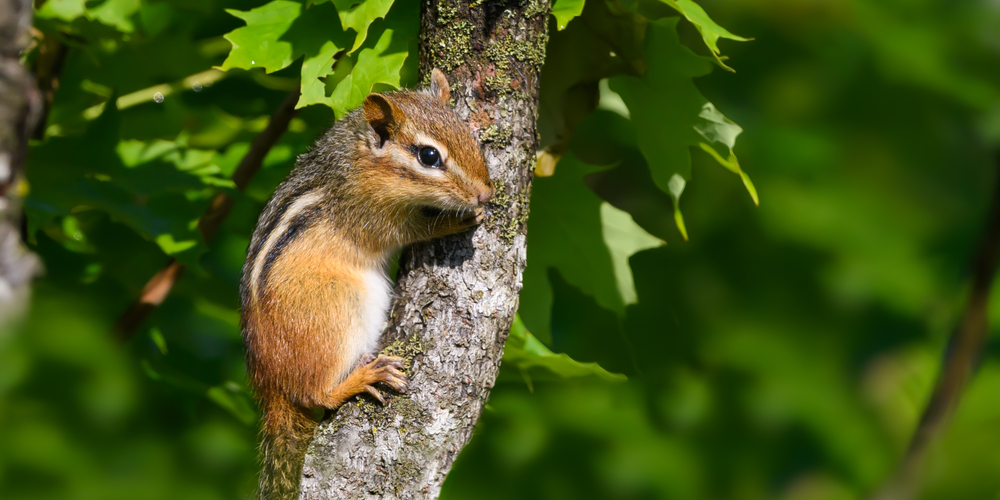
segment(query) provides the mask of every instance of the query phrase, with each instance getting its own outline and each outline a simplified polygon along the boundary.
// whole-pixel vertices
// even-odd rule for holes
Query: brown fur
[[[272,500],[296,497],[303,456],[314,431],[313,409],[333,410],[355,395],[365,391],[382,401],[377,382],[402,391],[407,384],[399,359],[385,357],[369,360],[371,353],[363,352],[372,341],[373,307],[372,296],[385,297],[371,279],[384,268],[387,257],[400,246],[465,230],[482,220],[481,207],[493,192],[479,144],[447,104],[450,95],[444,76],[435,70],[430,91],[406,91],[368,96],[363,107],[336,123],[299,161],[289,177],[276,191],[261,216],[252,239],[242,281],[243,325],[249,380],[263,409],[262,440],[263,469],[259,497]],[[424,145],[438,146],[445,161],[441,169],[426,169],[416,161],[415,150]]]

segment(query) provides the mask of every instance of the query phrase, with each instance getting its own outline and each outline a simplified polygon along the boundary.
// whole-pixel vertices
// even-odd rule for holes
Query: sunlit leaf
[[[307,57],[303,60],[302,67],[301,94],[296,107],[299,108],[316,103],[329,104],[329,99],[326,94],[326,88],[325,79],[333,73],[334,56],[340,49],[334,42],[327,42],[315,56]]]
[[[302,7],[299,2],[287,0],[275,0],[260,7],[245,12],[227,8],[227,12],[245,21],[247,26],[232,31],[224,36],[232,43],[232,49],[220,69],[227,70],[234,68],[250,69],[255,68],[264,68],[268,73],[288,67],[297,56],[295,48],[284,36],[300,14]]]
[[[67,21],[71,21],[83,15],[86,11],[86,0],[49,0],[43,4],[35,13],[35,17],[46,18],[55,18]]]
[[[702,8],[692,0],[660,0],[679,12],[696,27],[718,64],[729,71],[734,71],[724,64],[718,44],[718,39],[723,38],[738,41],[746,41],[751,40],[733,34],[713,21]]]
[[[635,223],[629,214],[607,203],[603,203],[600,208],[603,239],[611,255],[611,259],[619,291],[625,305],[636,303],[637,297],[631,268],[627,260],[634,254],[640,251],[664,245],[665,242],[649,234]]]
[[[376,19],[385,17],[393,4],[393,0],[330,0],[336,7],[344,30],[351,29],[357,33],[354,43],[350,50],[352,52],[358,49],[364,42],[367,36],[369,25]]]
[[[134,24],[132,21],[133,16],[138,13],[140,6],[140,0],[106,0],[92,8],[88,8],[88,17],[98,21],[106,25],[115,27],[120,31],[126,33],[130,33],[134,31]]]
[[[132,33],[135,28],[132,18],[139,12],[141,5],[139,0],[107,0],[103,2],[90,2],[89,7],[87,0],[52,0],[42,4],[35,15],[41,18],[59,19],[63,21],[73,21],[81,17],[96,21],[114,28],[123,33]]]
[[[303,11],[300,3],[286,0],[275,0],[262,7],[246,12],[227,10],[248,23],[246,27],[237,29],[225,36],[234,46],[221,69],[239,68],[248,69],[263,67],[268,73],[285,68],[300,57],[304,57],[301,70],[301,93],[297,108],[319,103],[329,104],[325,91],[325,78],[332,74],[333,57],[350,43],[351,35],[339,27],[339,23],[335,21],[337,13],[332,4],[318,5]]]
[[[757,192],[749,177],[741,168],[733,150],[737,137],[742,131],[741,127],[727,118],[711,103],[706,102],[699,116],[703,118],[703,122],[695,125],[695,130],[709,142],[699,142],[699,147],[708,153],[724,167],[740,176],[755,205],[759,205]],[[724,158],[713,148],[712,143],[720,143],[728,149],[728,157]]]
[[[367,48],[360,51],[357,62],[350,75],[338,84],[331,97],[332,106],[338,116],[342,116],[348,111],[360,105],[376,84],[384,84],[399,88],[400,82],[400,71],[408,55],[408,39],[404,33],[398,33],[390,28],[383,32],[375,48]]]
[[[150,337],[154,343],[157,347],[161,354],[167,355],[169,351],[164,337],[162,331],[158,328],[155,327],[150,329]],[[151,370],[153,369],[146,362],[146,366]]]
[[[556,0],[552,8],[551,13],[556,20],[558,30],[564,30],[570,21],[581,14],[585,4],[585,0]]]
[[[554,353],[532,334],[527,329],[519,316],[515,316],[509,335],[504,347],[503,363],[512,364],[524,372],[531,368],[542,368],[562,378],[593,376],[609,381],[622,382],[628,380],[625,375],[609,372],[596,363],[590,362],[580,362],[573,359],[565,353]]]

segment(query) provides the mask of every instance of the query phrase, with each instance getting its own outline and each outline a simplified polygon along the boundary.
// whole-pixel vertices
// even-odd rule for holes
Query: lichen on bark
[[[495,381],[508,332],[516,310],[525,260],[525,236],[531,178],[535,160],[538,87],[547,36],[548,1],[541,0],[421,0],[420,70],[425,84],[432,68],[441,68],[448,74],[457,113],[483,141],[484,154],[498,193],[487,206],[487,221],[474,231],[416,246],[404,251],[387,328],[381,342],[381,349],[407,358],[411,383],[408,394],[390,396],[384,407],[365,397],[349,402],[322,422],[306,456],[301,489],[302,499],[353,498],[436,498],[455,458],[469,438]],[[497,87],[503,82],[508,82],[503,92]]]

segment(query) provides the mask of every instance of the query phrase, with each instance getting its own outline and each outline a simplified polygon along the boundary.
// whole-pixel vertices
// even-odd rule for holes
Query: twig
[[[911,440],[909,447],[896,472],[877,494],[873,496],[873,500],[905,500],[915,497],[920,487],[921,470],[928,447],[939,437],[957,406],[964,390],[975,369],[988,333],[987,309],[989,302],[990,289],[1000,261],[1000,154],[997,155],[998,171],[995,175],[995,190],[981,240],[972,260],[973,280],[968,302],[960,322],[950,338],[940,377]]]
[[[141,325],[169,294],[173,286],[182,274],[185,266],[172,259],[146,283],[140,295],[119,318],[114,327],[116,337],[123,342],[131,338]],[[291,120],[296,114],[295,106],[299,97],[299,91],[297,87],[285,99],[271,117],[267,126],[253,141],[251,147],[234,172],[232,178],[237,189],[242,191],[260,168],[265,156],[287,129]],[[212,239],[235,203],[235,199],[225,192],[216,195],[200,220],[198,227],[206,242]]]
[[[123,110],[141,104],[156,100],[158,94],[160,99],[173,93],[190,89],[198,90],[203,86],[210,86],[230,74],[213,68],[189,76],[173,83],[159,84],[118,97],[115,104],[118,110]],[[102,114],[107,103],[103,102],[87,108],[83,113],[84,118],[88,120],[94,120]]]

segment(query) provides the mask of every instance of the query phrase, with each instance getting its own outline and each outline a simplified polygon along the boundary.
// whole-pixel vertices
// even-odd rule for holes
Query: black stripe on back
[[[267,240],[270,234],[277,226],[290,206],[300,197],[312,189],[308,186],[300,186],[284,198],[277,207],[272,217],[267,221],[266,225],[260,228],[260,236],[256,242],[251,246],[248,252],[248,261],[251,262],[255,261],[258,253],[263,245]]]
[[[304,210],[293,218],[289,223],[286,230],[275,242],[266,255],[258,281],[258,290],[263,290],[265,285],[271,268],[283,251],[295,238],[303,233],[311,224],[318,212],[315,207],[311,207]]]

